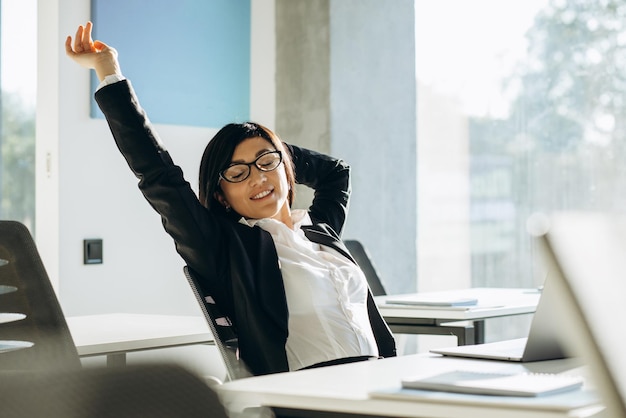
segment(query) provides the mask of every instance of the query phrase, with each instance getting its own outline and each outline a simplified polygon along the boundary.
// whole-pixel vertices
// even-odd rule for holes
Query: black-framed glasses
[[[253,162],[247,163],[234,163],[230,165],[219,174],[219,178],[231,183],[237,183],[246,180],[250,175],[252,165],[256,166],[261,172],[267,172],[275,170],[282,163],[282,154],[279,150],[266,152],[258,156]]]

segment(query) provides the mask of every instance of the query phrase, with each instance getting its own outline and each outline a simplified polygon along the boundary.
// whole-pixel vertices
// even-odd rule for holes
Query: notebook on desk
[[[402,378],[402,388],[425,390],[444,391],[458,393],[499,396],[536,397],[553,395],[578,389],[582,387],[584,382],[583,378],[579,376],[571,376],[547,373],[501,373],[454,370],[430,376],[414,378]]]
[[[553,319],[554,302],[559,296],[548,277],[545,282],[538,304],[531,323],[528,337],[482,344],[457,346],[429,350],[433,353],[449,356],[523,362],[557,359],[564,358],[565,354],[556,336],[555,326],[557,325]]]

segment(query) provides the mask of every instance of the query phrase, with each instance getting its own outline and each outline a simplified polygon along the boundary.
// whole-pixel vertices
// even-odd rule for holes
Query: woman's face
[[[221,178],[220,183],[223,194],[222,198],[238,213],[247,219],[274,218],[291,226],[291,217],[288,199],[288,184],[284,164],[282,162],[275,170],[263,172],[254,165],[251,166],[249,178],[237,183],[230,183]],[[262,154],[277,149],[268,141],[260,137],[255,137],[244,140],[235,148],[232,158],[232,163],[252,163]]]

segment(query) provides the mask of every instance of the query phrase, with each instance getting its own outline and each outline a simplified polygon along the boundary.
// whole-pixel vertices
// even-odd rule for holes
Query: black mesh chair
[[[62,370],[80,369],[81,365],[79,357],[60,305],[40,257],[31,234],[23,224],[13,221],[0,221],[0,371],[13,370],[21,371]]]
[[[481,339],[477,341],[484,341],[484,321],[463,322],[449,322],[442,326],[422,325],[415,324],[413,320],[402,317],[385,317],[386,322],[394,334],[418,334],[455,335],[460,345],[475,343],[479,337]],[[358,240],[344,240],[344,243],[363,271],[374,296],[379,296],[388,295],[374,265],[365,247]]]
[[[356,240],[344,240],[344,243],[365,275],[373,295],[376,296],[386,295],[387,293],[384,287],[376,269],[367,251],[360,241]]]
[[[219,308],[215,303],[212,296],[203,291],[195,273],[188,266],[184,266],[184,273],[189,283],[206,319],[213,335],[214,340],[226,367],[227,375],[226,380],[233,380],[252,376],[252,374],[240,359],[238,355],[238,337],[229,318],[221,312]]]
[[[184,418],[205,417],[228,418],[227,413],[215,392],[201,379],[177,365],[146,365],[109,368],[83,369],[63,313],[30,233],[23,224],[12,221],[0,221],[0,415],[4,418],[28,418],[35,417],[58,418],[133,418],[143,416],[155,418]]]

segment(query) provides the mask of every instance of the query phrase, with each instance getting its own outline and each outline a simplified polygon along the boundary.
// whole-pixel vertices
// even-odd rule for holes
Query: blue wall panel
[[[229,122],[248,120],[250,104],[250,0],[92,0],[92,20],[94,24],[94,37],[116,48],[124,75],[130,79],[151,120],[156,123],[209,127],[218,128]],[[92,101],[92,117],[103,117],[96,105]],[[97,85],[98,81],[95,76],[91,79],[93,90]]]

